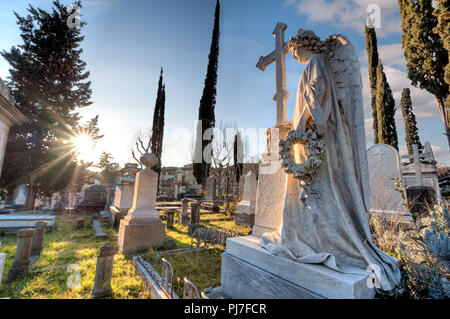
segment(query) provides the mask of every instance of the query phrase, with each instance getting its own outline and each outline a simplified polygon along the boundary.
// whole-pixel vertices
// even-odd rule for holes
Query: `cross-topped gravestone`
[[[289,93],[286,89],[285,55],[288,53],[288,47],[284,40],[284,33],[287,27],[287,25],[281,22],[278,22],[272,34],[275,38],[275,50],[270,53],[265,57],[261,56],[256,66],[256,67],[262,71],[270,64],[275,61],[276,63],[276,92],[273,98],[276,103],[276,125],[287,121],[286,109],[286,101],[289,96]]]
[[[411,157],[414,161],[414,165],[416,174],[416,184],[419,186],[423,186],[423,182],[422,175],[421,167],[420,158],[426,158],[433,157],[433,153],[419,153],[418,145],[416,144],[412,144],[413,154],[411,155],[404,155],[400,157],[403,159],[411,159]]]

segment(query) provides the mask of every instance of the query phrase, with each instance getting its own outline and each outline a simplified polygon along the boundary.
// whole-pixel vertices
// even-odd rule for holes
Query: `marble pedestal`
[[[374,290],[368,287],[366,281],[368,276],[355,275],[338,273],[322,265],[304,264],[298,263],[288,259],[272,255],[259,245],[259,238],[254,236],[244,236],[246,237],[231,238],[227,239],[226,252],[223,253],[222,258],[221,287],[215,288],[222,293],[234,299],[310,299],[323,298],[344,299],[373,298]]]
[[[159,217],[153,218],[133,218],[128,215],[120,221],[119,236],[118,245],[119,251],[123,254],[130,254],[156,247],[162,246],[164,244],[165,226]],[[156,210],[154,214],[158,214]]]

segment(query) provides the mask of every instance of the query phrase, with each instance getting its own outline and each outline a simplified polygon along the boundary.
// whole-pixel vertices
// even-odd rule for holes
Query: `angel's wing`
[[[361,174],[358,176],[367,209],[370,207],[369,177],[367,160],[365,130],[364,125],[364,116],[362,94],[362,83],[359,59],[358,58],[354,47],[347,38],[341,35],[332,35],[326,39],[327,51],[327,62],[332,74],[333,79],[335,83],[335,91],[339,105],[343,112],[349,128],[356,171]]]

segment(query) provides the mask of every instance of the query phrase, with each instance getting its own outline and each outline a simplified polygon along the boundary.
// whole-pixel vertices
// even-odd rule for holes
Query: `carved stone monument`
[[[158,174],[151,169],[159,162],[155,155],[149,153],[142,156],[140,160],[145,165],[145,169],[136,174],[136,178],[133,202],[132,206],[127,215],[120,223],[118,244],[120,252],[124,254],[129,254],[154,247],[158,247],[164,244],[165,226],[159,217],[159,212],[155,209],[158,181]]]
[[[401,191],[397,190],[395,184],[397,179],[403,183],[400,165],[400,157],[397,150],[392,146],[384,144],[376,144],[368,149],[367,154],[369,171],[370,193],[370,213],[377,214],[386,219],[396,221],[400,220],[405,221],[412,221],[405,206],[406,202],[402,197]]]
[[[255,215],[256,197],[257,185],[256,176],[253,171],[249,171],[247,175],[245,176],[244,197],[237,205],[235,214],[234,219],[236,225],[253,227]]]
[[[8,275],[8,282],[13,282],[16,278],[24,276],[28,274],[30,266],[31,247],[33,236],[36,230],[32,229],[20,229],[17,233],[17,242],[16,255],[12,266],[9,270]]]
[[[112,294],[111,285],[111,281],[113,269],[114,257],[117,251],[116,247],[115,247],[110,244],[106,244],[101,247],[97,260],[96,268],[96,272],[94,282],[94,287],[92,291],[92,298],[103,298],[108,297]]]
[[[227,239],[226,252],[222,254],[221,286],[215,289],[232,298],[373,298],[376,288],[392,291],[400,282],[400,272],[395,259],[373,245],[368,220],[369,199],[368,168],[365,138],[361,80],[359,60],[353,45],[342,35],[333,35],[323,41],[311,31],[300,29],[295,37],[285,44],[280,34],[287,28],[280,22],[274,32],[276,39],[276,50],[257,64],[277,60],[277,93],[274,98],[277,103],[277,122],[280,141],[273,138],[274,132],[269,132],[268,149],[276,162],[276,145],[280,145],[280,163],[269,170],[276,175],[281,163],[286,174],[280,174],[278,183],[261,183],[263,176],[259,174],[255,228],[252,236]],[[284,74],[284,48],[288,48],[298,62],[307,64],[300,78],[291,131],[284,135],[289,125],[284,121],[282,103],[286,93],[282,89]],[[265,204],[274,207],[265,212],[269,222],[258,225],[258,208]],[[254,236],[262,233],[262,237]]]
[[[197,201],[191,203],[191,213],[190,220],[188,226],[188,232],[191,236],[195,228],[200,222],[200,203]]]
[[[133,203],[133,199],[135,184],[135,177],[120,177],[116,179],[116,188],[114,198],[114,203],[110,207],[110,217],[112,225],[116,227],[120,225],[120,220],[124,218],[127,214]]]

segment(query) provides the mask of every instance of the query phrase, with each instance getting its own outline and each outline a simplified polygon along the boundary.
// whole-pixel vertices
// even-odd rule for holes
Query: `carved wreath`
[[[286,173],[292,174],[294,178],[304,181],[306,187],[307,186],[311,185],[313,176],[322,163],[326,152],[325,142],[319,138],[314,129],[308,129],[299,139],[294,131],[292,131],[287,134],[286,140],[281,139],[279,144],[281,160],[281,165]],[[307,149],[309,150],[307,158],[304,163],[298,164],[295,163],[291,151],[293,145],[298,143],[305,144]]]

